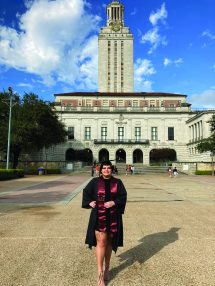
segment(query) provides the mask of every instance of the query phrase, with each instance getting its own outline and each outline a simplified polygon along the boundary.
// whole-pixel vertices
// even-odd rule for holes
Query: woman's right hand
[[[97,207],[96,206],[96,201],[93,201],[88,204],[93,208]]]

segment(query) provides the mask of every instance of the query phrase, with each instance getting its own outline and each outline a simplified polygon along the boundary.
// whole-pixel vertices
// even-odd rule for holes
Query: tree
[[[33,150],[39,150],[44,147],[47,148],[53,145],[64,142],[67,134],[63,123],[59,121],[54,109],[53,103],[42,101],[38,96],[32,93],[26,93],[21,100],[19,95],[13,94],[15,104],[12,111],[11,130],[11,158],[13,161],[13,168],[17,167],[19,157],[22,152],[30,152]],[[9,92],[0,93],[0,118],[1,122],[0,127],[0,150],[4,152],[6,151],[7,145],[8,120],[9,108],[5,103],[5,101],[9,100]]]
[[[210,125],[211,136],[210,136],[207,138],[203,139],[197,144],[197,148],[200,153],[206,152],[210,152],[211,153],[212,167],[212,174],[214,177],[214,164],[215,146],[215,114],[213,114],[212,118],[208,122]]]

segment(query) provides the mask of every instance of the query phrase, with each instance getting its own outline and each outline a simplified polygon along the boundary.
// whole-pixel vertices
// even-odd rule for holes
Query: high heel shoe
[[[101,271],[98,276],[98,286],[105,286],[104,279],[104,273],[105,272]]]

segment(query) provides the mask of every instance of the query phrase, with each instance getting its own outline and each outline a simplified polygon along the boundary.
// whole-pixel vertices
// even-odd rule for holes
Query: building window
[[[158,140],[158,132],[157,127],[151,127],[151,140],[155,140],[153,141]]]
[[[103,106],[109,106],[108,100],[103,100],[102,102]]]
[[[118,139],[119,141],[123,141],[124,139],[124,127],[118,127]]]
[[[68,127],[68,140],[74,140],[74,127]]]
[[[155,100],[150,100],[150,107],[153,107],[151,108],[155,107]]]
[[[101,127],[101,139],[104,141],[108,140],[107,139],[107,127]]]
[[[86,106],[92,106],[92,102],[91,99],[87,99],[86,102]]]
[[[174,140],[174,127],[168,127],[168,140]]]
[[[133,107],[138,107],[139,105],[139,101],[137,100],[133,100]]]
[[[65,108],[65,110],[71,110],[71,105],[72,104],[68,103]]]
[[[124,101],[122,100],[118,100],[118,105],[119,107],[123,107],[124,105]]]
[[[141,139],[141,127],[135,127],[135,140],[138,141]]]
[[[85,140],[91,140],[91,127],[85,127]]]

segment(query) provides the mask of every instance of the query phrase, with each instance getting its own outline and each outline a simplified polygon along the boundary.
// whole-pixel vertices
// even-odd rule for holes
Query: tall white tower
[[[98,45],[99,56],[98,61],[98,92],[133,92],[133,36],[128,27],[124,27],[124,6],[118,1],[112,1],[107,7],[107,21],[106,26],[102,28],[99,34]]]

